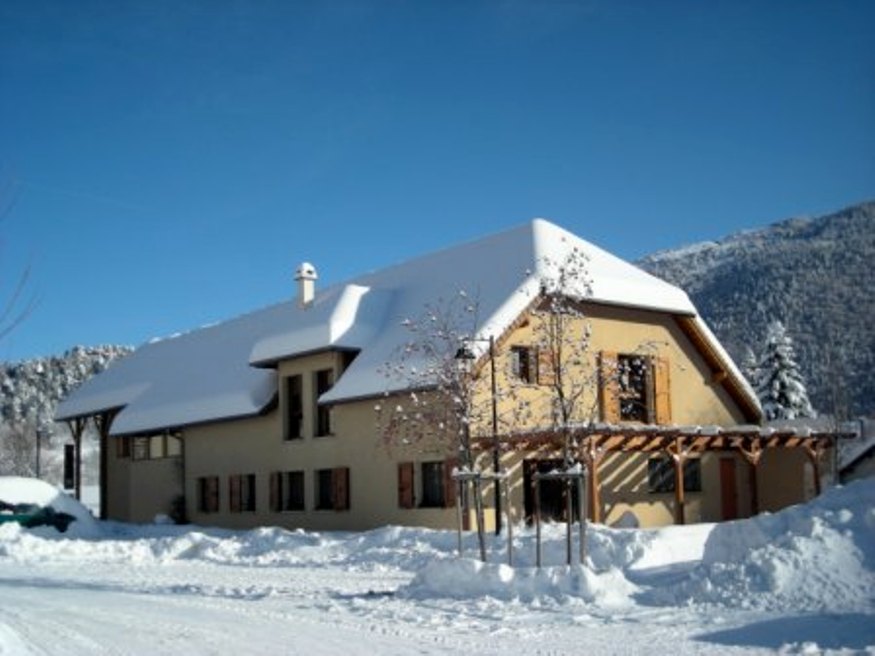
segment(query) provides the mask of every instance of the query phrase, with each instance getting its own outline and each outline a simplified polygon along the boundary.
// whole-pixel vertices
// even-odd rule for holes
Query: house
[[[296,298],[218,324],[147,344],[80,387],[60,404],[56,418],[69,422],[75,437],[93,420],[101,434],[102,517],[139,522],[173,511],[197,523],[241,528],[267,524],[314,529],[362,529],[389,524],[447,527],[455,526],[454,446],[439,440],[429,446],[386,445],[374,408],[408,402],[411,380],[386,375],[411,339],[409,320],[465,289],[477,298],[477,312],[467,345],[475,348],[475,390],[481,402],[499,388],[502,414],[515,396],[530,408],[548,408],[496,427],[487,418],[468,426],[481,453],[478,466],[488,468],[492,428],[499,432],[501,465],[509,477],[509,505],[516,520],[532,515],[531,480],[537,470],[552,467],[558,454],[556,424],[548,419],[550,384],[539,375],[538,335],[545,275],[572,252],[585,256],[589,287],[574,298],[580,312],[569,320],[589,349],[567,378],[594,380],[581,397],[588,412],[573,418],[577,454],[589,469],[589,515],[599,522],[634,521],[642,525],[727,519],[778,508],[805,498],[803,469],[817,466],[829,442],[826,436],[760,430],[761,412],[755,394],[683,292],[549,222],[538,219],[517,228],[423,256],[319,290],[315,266],[305,263],[298,268]],[[495,520],[492,489],[483,491],[488,523]],[[546,490],[548,512],[558,513],[557,490]],[[641,375],[606,375],[605,362]],[[406,368],[429,369],[413,355]]]
[[[848,423],[855,437],[842,445],[838,453],[838,466],[839,480],[843,484],[863,478],[875,476],[875,421],[871,418],[862,418]]]

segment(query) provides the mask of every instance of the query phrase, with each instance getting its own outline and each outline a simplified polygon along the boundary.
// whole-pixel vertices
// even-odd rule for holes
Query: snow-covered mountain
[[[51,426],[57,403],[82,382],[103,370],[114,360],[130,353],[133,349],[127,346],[104,345],[91,347],[76,346],[59,356],[42,357],[14,363],[0,363],[0,422],[11,424],[27,424],[44,427]]]
[[[782,221],[764,228],[735,234],[717,242],[706,242],[653,254],[637,262],[642,268],[685,289],[736,361],[743,361],[745,348],[761,349],[770,320],[781,320],[792,338],[813,405],[820,413],[854,416],[875,414],[875,219],[875,202],[865,202],[819,218],[796,218]]]

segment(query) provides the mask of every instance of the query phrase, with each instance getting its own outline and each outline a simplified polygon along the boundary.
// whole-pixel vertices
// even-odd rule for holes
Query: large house
[[[597,521],[656,525],[679,521],[715,521],[778,508],[813,495],[819,481],[818,464],[827,441],[816,436],[759,429],[761,413],[755,394],[683,292],[551,223],[539,219],[508,231],[426,255],[320,290],[313,265],[299,266],[295,298],[224,322],[144,345],[77,389],[59,407],[57,419],[69,422],[78,441],[87,422],[93,419],[101,434],[102,517],[141,522],[171,512],[197,523],[239,528],[266,525],[319,529],[361,529],[389,524],[452,527],[456,521],[454,471],[459,455],[453,440],[389,441],[377,409],[409,407],[411,386],[427,395],[429,365],[411,344],[411,321],[465,291],[478,305],[465,345],[477,358],[470,375],[478,402],[491,401],[502,419],[492,423],[488,413],[468,427],[479,454],[476,467],[490,470],[496,442],[502,470],[508,474],[509,506],[516,521],[531,517],[534,473],[554,466],[570,430],[575,458],[587,466],[590,516]],[[565,372],[566,380],[582,382],[577,414],[556,423],[555,372],[548,377],[541,329],[549,319],[544,282],[571,253],[583,254],[589,283],[585,291],[568,290],[578,311],[568,318],[568,331],[587,347]],[[548,484],[543,502],[547,513],[561,514],[561,505]],[[494,497],[488,485],[483,494],[488,524],[494,521]],[[403,370],[427,372],[416,380],[388,373],[403,359]],[[525,404],[527,413],[510,412],[514,404]]]

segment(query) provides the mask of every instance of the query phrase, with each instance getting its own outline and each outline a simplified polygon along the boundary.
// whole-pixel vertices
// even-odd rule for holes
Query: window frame
[[[314,437],[325,437],[333,435],[332,428],[332,419],[330,406],[319,403],[319,397],[333,387],[334,383],[334,372],[333,368],[326,368],[313,371],[313,431]]]
[[[676,491],[674,462],[673,457],[666,455],[648,457],[647,466],[647,477],[648,493],[653,494],[673,493]],[[684,493],[702,492],[701,458],[685,458],[684,463]]]
[[[515,380],[530,385],[534,385],[538,383],[538,361],[537,348],[529,345],[512,345],[509,350],[510,354],[510,372]]]
[[[198,512],[206,514],[218,513],[220,509],[220,486],[219,475],[198,477]]]
[[[304,438],[304,407],[303,384],[303,374],[294,374],[284,377],[285,407],[283,438],[286,442]]]

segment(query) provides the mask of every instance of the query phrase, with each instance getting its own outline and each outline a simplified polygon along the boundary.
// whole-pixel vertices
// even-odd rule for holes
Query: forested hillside
[[[637,263],[646,270],[685,289],[737,362],[743,361],[746,346],[756,350],[763,342],[768,323],[775,318],[783,322],[795,344],[800,365],[815,408],[822,413],[852,416],[875,413],[875,261],[875,202],[867,202],[818,218],[799,218],[782,221],[762,229],[740,233],[715,242],[708,242],[653,254]]]

